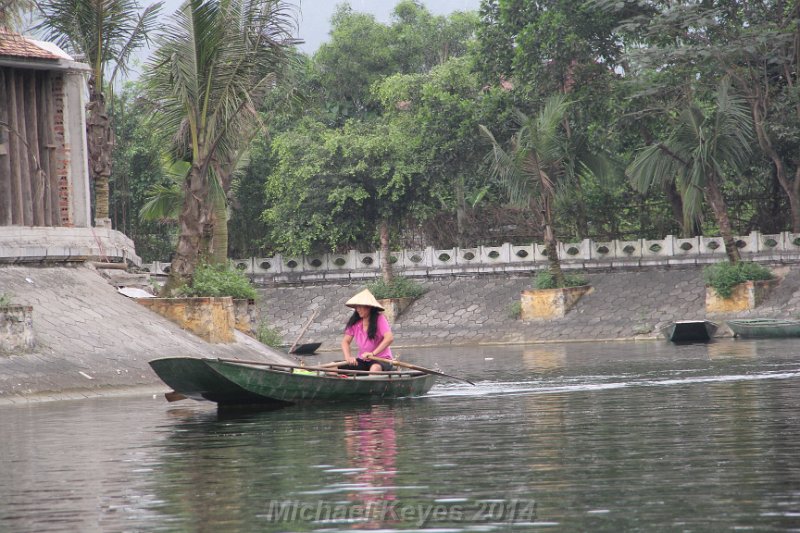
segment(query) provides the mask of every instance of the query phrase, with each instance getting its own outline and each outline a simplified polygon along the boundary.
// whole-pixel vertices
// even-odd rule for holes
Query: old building
[[[89,67],[75,60],[54,44],[39,41],[0,29],[0,262],[38,262],[79,261],[89,259],[139,261],[132,242],[126,236],[107,227],[92,228],[85,116]]]
[[[84,110],[86,65],[76,62],[56,46],[0,30],[0,225],[90,227],[89,199]]]

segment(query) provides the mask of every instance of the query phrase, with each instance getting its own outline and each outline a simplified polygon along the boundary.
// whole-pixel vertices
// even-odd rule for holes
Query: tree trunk
[[[175,254],[171,263],[170,277],[165,288],[167,294],[182,285],[189,283],[197,264],[203,259],[207,258],[213,229],[213,220],[211,210],[209,206],[209,190],[208,181],[201,171],[200,164],[195,161],[183,185],[183,206],[179,218],[180,233]]]
[[[549,270],[557,287],[565,287],[566,283],[564,275],[560,265],[560,261],[558,257],[557,244],[552,228],[548,223],[544,230],[544,237],[546,253],[549,263]]]
[[[725,201],[717,182],[716,177],[710,176],[706,190],[708,200],[717,220],[724,243],[726,253],[730,262],[735,263],[739,262],[741,258],[733,233],[727,211]]]
[[[112,167],[113,133],[110,126],[110,121],[101,89],[97,89],[95,77],[89,79],[90,100],[87,106],[87,147],[89,158],[89,172],[95,188],[95,213],[96,225],[106,225],[109,220],[109,183]]]
[[[211,246],[211,261],[215,264],[221,265],[227,263],[228,241],[228,225],[227,206],[224,194],[215,194],[212,200],[214,213],[214,217],[213,236]]]
[[[380,226],[380,243],[381,271],[383,280],[386,284],[390,284],[394,278],[391,265],[389,229],[388,221],[382,220]]]

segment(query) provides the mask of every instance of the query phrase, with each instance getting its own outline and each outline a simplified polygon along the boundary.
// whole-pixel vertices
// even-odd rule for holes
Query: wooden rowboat
[[[369,372],[328,369],[281,364],[249,362],[234,362],[230,360],[172,357],[150,361],[150,365],[159,377],[177,393],[190,398],[215,402],[220,406],[249,405],[279,406],[299,403],[356,401],[361,400],[371,401],[425,395],[435,383],[436,376],[428,373],[412,371]]]
[[[749,338],[779,338],[800,337],[800,320],[781,319],[771,318],[757,318],[755,319],[737,319],[727,320],[726,322],[736,337]]]
[[[681,321],[674,321],[660,330],[666,339],[673,342],[705,342],[709,341],[716,331],[718,327],[716,323],[705,320],[685,320]]]

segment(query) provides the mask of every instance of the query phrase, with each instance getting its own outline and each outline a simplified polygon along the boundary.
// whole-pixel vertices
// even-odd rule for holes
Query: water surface
[[[729,340],[705,345],[676,346],[666,343],[590,343],[400,351],[405,360],[466,377],[478,385],[440,381],[428,396],[377,404],[298,407],[266,412],[238,413],[217,412],[213,405],[189,401],[169,404],[157,396],[64,402],[1,408],[0,531],[343,531],[360,530],[453,532],[470,531],[641,531],[800,530],[800,351],[796,340],[753,341]]]

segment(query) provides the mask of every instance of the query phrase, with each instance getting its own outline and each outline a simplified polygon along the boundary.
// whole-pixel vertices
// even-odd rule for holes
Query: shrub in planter
[[[704,269],[704,279],[706,284],[714,289],[715,292],[722,298],[730,298],[734,287],[739,284],[748,281],[755,281],[770,280],[774,278],[773,273],[765,267],[759,264],[752,262],[740,261],[736,263],[726,261],[709,266]]]
[[[559,288],[556,283],[552,274],[548,271],[544,271],[537,274],[533,282],[533,289],[550,289]],[[573,287],[587,285],[588,282],[584,275],[577,274],[565,274],[565,287]]]
[[[179,296],[192,297],[220,297],[229,296],[235,299],[254,299],[257,293],[244,274],[225,265],[212,265],[202,264],[197,266],[193,275],[191,285],[182,287],[179,291]]]
[[[386,299],[405,298],[418,298],[424,294],[426,290],[422,285],[408,278],[402,277],[395,277],[391,282],[387,283],[382,279],[367,285],[368,288],[378,300]]]
[[[0,293],[0,307],[11,305],[11,296],[6,294],[7,293]]]

